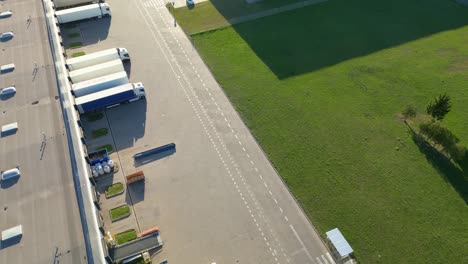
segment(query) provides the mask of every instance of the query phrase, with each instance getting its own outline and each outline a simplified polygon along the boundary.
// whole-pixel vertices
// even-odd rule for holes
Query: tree
[[[402,114],[404,118],[405,123],[406,121],[406,120],[410,118],[414,118],[417,114],[417,110],[416,107],[412,106],[413,105],[409,105],[403,110]]]
[[[426,109],[427,113],[431,115],[435,120],[442,120],[445,116],[450,110],[451,109],[450,98],[447,94],[442,94],[444,95],[440,95],[432,102],[430,102]]]

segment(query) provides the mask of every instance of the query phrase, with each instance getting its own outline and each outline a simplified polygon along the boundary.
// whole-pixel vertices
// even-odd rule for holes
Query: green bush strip
[[[79,51],[81,52],[76,52],[72,54],[73,59],[75,57],[77,57],[82,56],[86,54],[84,51]]]
[[[77,27],[77,24],[65,24],[63,27],[66,29],[72,29]]]
[[[116,235],[115,237],[117,244],[121,245],[125,243],[136,239],[137,238],[137,234],[135,229],[130,229]]]
[[[81,36],[80,33],[71,33],[73,34],[69,34],[68,37],[69,38],[77,38]]]
[[[96,150],[98,150],[106,148],[108,152],[108,153],[112,153],[113,152],[113,148],[112,145],[108,144],[104,145],[101,146],[96,148]]]
[[[71,43],[68,47],[69,49],[73,49],[80,48],[82,46],[82,42],[73,42],[75,43]]]
[[[124,186],[121,182],[117,182],[117,183],[111,185],[106,188],[105,193],[106,198],[109,198],[123,193],[124,191]]]
[[[108,129],[106,128],[99,128],[101,129],[93,130],[92,133],[93,138],[96,138],[107,135],[108,133]]]
[[[110,210],[110,213],[111,221],[116,221],[129,216],[131,214],[130,209],[131,208],[127,205],[123,205],[118,207],[117,207]]]
[[[90,122],[92,122],[102,119],[104,116],[105,115],[101,112],[97,112],[99,113],[91,113],[86,115],[86,119]]]

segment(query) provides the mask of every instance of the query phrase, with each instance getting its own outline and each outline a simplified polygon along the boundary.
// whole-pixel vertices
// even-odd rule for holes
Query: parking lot
[[[14,133],[0,136],[0,171],[18,167],[21,173],[20,178],[1,182],[0,191],[0,231],[22,224],[23,235],[12,243],[5,241],[0,242],[0,263],[53,263],[57,261],[64,263],[87,263],[85,245],[71,169],[69,153],[54,71],[41,2],[28,0],[10,1],[11,0],[0,1],[0,12],[11,10],[13,16],[0,19],[0,32],[12,31],[15,35],[11,39],[0,42],[0,65],[15,63],[14,71],[0,73],[0,88],[15,86],[16,94],[0,99],[0,126],[15,122],[18,122],[18,130]]]
[[[147,95],[146,101],[138,101],[106,110],[104,119],[91,123],[83,122],[89,151],[103,145],[111,144],[114,151],[111,156],[120,166],[118,174],[98,180],[98,191],[112,182],[125,182],[124,176],[140,170],[144,171],[146,178],[144,182],[129,187],[124,194],[107,199],[101,196],[102,213],[107,227],[115,234],[133,227],[140,231],[159,225],[165,245],[163,251],[155,257],[155,262],[167,259],[172,263],[271,263],[333,263],[321,240],[234,109],[180,29],[174,23],[164,5],[149,5],[144,1],[123,2],[109,1],[113,18],[80,23],[79,28],[73,30],[80,33],[80,39],[65,40],[65,45],[78,41],[83,42],[83,47],[66,51],[69,56],[75,52],[84,51],[90,53],[110,48],[123,47],[129,50],[132,61],[127,68],[131,82],[143,82]],[[171,142],[176,143],[176,152],[166,156],[158,157],[144,164],[134,162],[133,155]],[[133,204],[132,213],[128,218],[111,223],[108,217],[108,210],[124,203]],[[110,134],[94,139],[89,136],[92,130],[107,127]],[[64,35],[70,34],[64,29]]]

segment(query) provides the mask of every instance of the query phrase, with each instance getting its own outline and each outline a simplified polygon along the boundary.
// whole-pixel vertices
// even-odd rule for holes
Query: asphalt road
[[[10,18],[0,19],[0,32],[14,31],[14,38],[5,42],[0,42],[0,64],[15,63],[16,69],[12,72],[0,75],[0,87],[15,85],[17,92],[15,96],[7,99],[3,98],[0,102],[0,125],[18,121],[19,130],[15,134],[0,138],[0,171],[19,166],[22,176],[16,181],[2,182],[0,192],[0,231],[21,224],[23,225],[23,237],[16,243],[2,242],[0,250],[0,263],[87,263],[83,235],[71,172],[69,153],[63,126],[63,121],[50,51],[41,1],[23,0],[6,0],[0,2],[0,11],[12,10],[13,14]],[[43,132],[46,137],[43,144]]]
[[[146,177],[144,184],[129,186],[130,198],[127,202],[135,204],[132,216],[137,218],[136,230],[144,230],[159,225],[165,245],[162,253],[156,256],[156,263],[166,258],[171,263],[249,263],[253,264],[292,263],[298,264],[313,263],[333,263],[322,241],[283,183],[274,169],[181,29],[177,26],[162,2],[149,0],[123,1],[109,0],[113,18],[81,23],[80,28],[83,43],[87,45],[82,49],[88,53],[115,47],[124,47],[128,49],[132,58],[129,74],[131,82],[142,81],[147,92],[147,100],[119,106],[106,111],[113,139],[112,143],[118,151],[111,156],[120,163],[124,175],[143,169]],[[171,142],[177,143],[176,152],[144,164],[134,164],[133,154]]]

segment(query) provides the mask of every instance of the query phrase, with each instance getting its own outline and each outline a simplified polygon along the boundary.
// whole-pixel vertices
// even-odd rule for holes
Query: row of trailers
[[[65,60],[69,73],[69,80],[72,84],[71,91],[75,98],[75,106],[77,111],[81,114],[97,111],[118,105],[122,103],[131,102],[146,98],[146,93],[142,82],[130,83],[123,64],[130,62],[130,57],[128,51],[124,48],[113,48]]]

